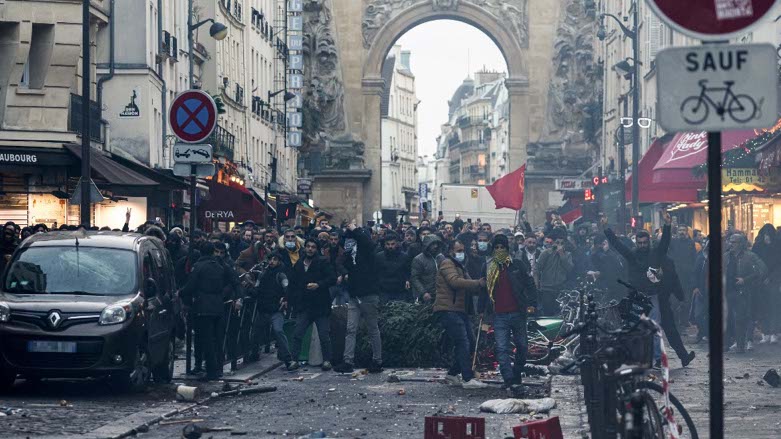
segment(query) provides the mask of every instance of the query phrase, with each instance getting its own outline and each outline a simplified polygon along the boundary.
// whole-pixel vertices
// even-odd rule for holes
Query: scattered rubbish
[[[467,417],[434,416],[425,418],[425,424],[424,439],[458,438],[469,439],[485,438],[485,418]]]
[[[210,397],[214,398],[219,396],[220,395],[216,392],[212,392],[210,395]]]
[[[401,396],[406,395],[406,393],[405,389],[399,389],[397,394]]]
[[[329,388],[328,391],[331,392],[336,391],[336,388]]]
[[[8,407],[0,407],[0,416],[7,416],[18,415],[22,414],[23,416],[26,415],[25,411],[22,409],[16,409]]]
[[[188,386],[184,385],[181,385],[176,387],[176,399],[179,401],[195,401],[198,397],[200,392],[197,387]]]
[[[244,436],[248,434],[248,432],[244,431],[231,431],[230,434],[232,436]]]
[[[514,439],[543,439],[563,439],[563,435],[558,416],[544,419],[525,422],[519,426],[513,428]]]
[[[298,376],[298,377],[291,379],[294,381],[302,382],[304,379],[304,377],[302,376]]]
[[[182,438],[187,439],[200,439],[203,433],[216,432],[229,432],[233,430],[233,427],[202,427],[194,423],[186,425],[183,429],[182,434]]]
[[[223,392],[215,395],[221,397],[239,395],[274,392],[277,391],[277,387],[273,386],[256,386],[258,387],[240,388],[229,391]]]
[[[390,374],[388,377],[387,382],[392,383],[396,383],[401,382],[401,379],[395,374]]]
[[[69,404],[67,400],[61,400],[59,403],[59,404],[61,407],[65,407],[69,406]]]
[[[763,380],[773,387],[777,387],[781,386],[781,377],[775,369],[769,369],[763,377]]]
[[[200,419],[193,418],[189,419],[181,419],[177,420],[163,421],[159,422],[159,426],[164,426],[182,424],[191,423],[195,424],[196,423],[204,422],[204,419]]]
[[[484,412],[501,414],[514,413],[546,413],[556,406],[556,401],[552,398],[544,398],[540,399],[495,399],[484,402],[480,407],[480,411]]]
[[[73,406],[72,404],[62,405],[62,403],[56,404],[32,403],[34,404],[28,404],[27,407],[36,408],[72,408]]]

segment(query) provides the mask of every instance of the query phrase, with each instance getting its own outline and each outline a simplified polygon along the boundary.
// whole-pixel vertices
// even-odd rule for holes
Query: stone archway
[[[364,186],[363,219],[371,218],[372,212],[380,210],[382,186],[381,175],[381,126],[380,103],[385,84],[381,74],[382,65],[391,47],[404,33],[418,25],[432,20],[449,19],[464,22],[481,30],[493,40],[504,55],[508,68],[507,88],[509,96],[510,114],[510,153],[508,169],[512,170],[522,165],[526,160],[526,146],[529,142],[529,125],[528,108],[529,88],[528,71],[525,64],[529,35],[527,0],[513,0],[502,2],[493,2],[489,0],[371,0],[365,4],[362,26],[363,45],[367,52],[363,67],[361,90],[363,97],[363,120],[361,136],[366,148],[364,156],[366,167],[373,172]]]

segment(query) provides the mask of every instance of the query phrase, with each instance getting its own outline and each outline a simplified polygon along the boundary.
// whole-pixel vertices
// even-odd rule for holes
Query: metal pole
[[[619,124],[620,133],[619,146],[619,152],[620,196],[620,206],[618,212],[619,230],[622,234],[626,234],[626,225],[627,221],[626,208],[626,184],[625,141],[625,131],[623,125]],[[628,111],[628,96],[623,96],[623,110],[622,114],[626,115]],[[636,178],[633,174],[633,185]]]
[[[83,22],[82,31],[82,101],[81,166],[81,180],[80,223],[90,228],[91,222],[91,208],[90,191],[91,187],[90,142],[91,137],[90,128],[91,121],[90,108],[91,74],[91,61],[90,52],[91,48],[90,27],[90,1],[83,1],[82,18]]]
[[[194,232],[196,227],[196,192],[197,186],[196,169],[196,165],[191,165],[190,190],[190,210],[189,233],[190,238],[189,249],[189,257],[190,266],[194,265],[193,257],[195,248],[192,241]],[[188,84],[191,89],[193,88],[194,69],[193,50],[193,31],[192,26],[193,4],[193,0],[188,0],[187,19],[188,49]],[[193,342],[192,338],[193,322],[192,316],[188,313],[187,319],[186,338],[186,373],[189,374],[192,369],[192,348]]]
[[[721,168],[721,132],[708,132],[708,184],[709,248],[708,252],[709,268],[708,280],[709,284],[709,307],[710,311],[709,330],[710,434],[710,439],[722,439],[724,432],[724,411],[723,377],[724,373],[723,342],[723,319],[722,252],[721,230],[722,226],[721,209],[722,205],[721,198],[722,181]]]
[[[632,40],[633,46],[634,67],[633,72],[632,107],[632,116],[633,120],[632,135],[632,215],[637,217],[639,213],[639,170],[638,166],[640,153],[640,133],[637,125],[639,116],[640,92],[640,80],[639,76],[640,72],[639,66],[640,60],[638,13],[638,3],[636,0],[633,5],[634,10],[633,17],[633,29],[634,35]]]
[[[188,0],[188,7],[187,11],[188,15],[187,21],[188,37],[188,84],[191,90],[193,88],[194,69],[194,53],[193,31],[192,27],[193,23],[193,0]]]

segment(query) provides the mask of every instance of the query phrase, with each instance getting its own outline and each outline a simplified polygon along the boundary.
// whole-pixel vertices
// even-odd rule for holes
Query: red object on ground
[[[704,39],[726,39],[725,37],[742,31],[756,23],[769,13],[774,5],[776,0],[665,0],[650,0],[649,4],[655,12],[676,30],[694,37]]]
[[[511,173],[504,176],[497,180],[486,188],[495,201],[496,209],[509,208],[517,211],[522,208],[524,199],[526,163],[519,168]]]
[[[545,419],[541,420],[530,421],[513,428],[514,439],[564,439],[558,416]]]
[[[425,428],[424,439],[485,439],[485,422],[484,418],[465,417],[443,417],[435,416],[435,417],[425,417]]]

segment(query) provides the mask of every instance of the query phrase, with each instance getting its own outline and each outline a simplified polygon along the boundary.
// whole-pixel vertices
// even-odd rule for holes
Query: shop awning
[[[121,164],[140,174],[153,180],[159,185],[158,189],[165,190],[183,190],[189,188],[189,184],[184,178],[173,175],[172,169],[156,169],[150,168],[143,164],[131,159],[112,153],[111,158]]]
[[[683,185],[654,182],[654,166],[661,158],[669,142],[673,139],[673,135],[667,135],[654,141],[648,151],[640,158],[638,166],[639,198],[639,203],[647,203],[698,202],[697,191],[705,185],[704,179],[698,186],[688,184]],[[632,199],[632,181],[633,175],[627,179],[626,186],[627,202]],[[696,181],[689,168],[690,181]]]
[[[665,145],[661,156],[653,168],[653,182],[659,184],[701,188],[705,188],[705,181],[694,177],[692,169],[707,162],[707,151],[708,145],[706,132],[698,133],[677,133],[670,142]],[[726,131],[722,133],[722,144],[721,151],[726,152],[741,146],[747,141],[757,136],[754,130],[742,130],[738,131]]]
[[[156,186],[158,183],[126,167],[97,151],[93,151],[90,155],[90,165],[93,171],[99,175],[107,184],[117,186]],[[81,161],[81,147],[78,145],[65,145],[66,149]]]
[[[221,184],[213,179],[206,182],[209,189],[209,199],[203,201],[198,208],[200,216],[208,221],[241,222],[252,220],[259,224],[265,224],[265,209],[263,205],[247,188],[242,185],[232,183],[229,185]]]

